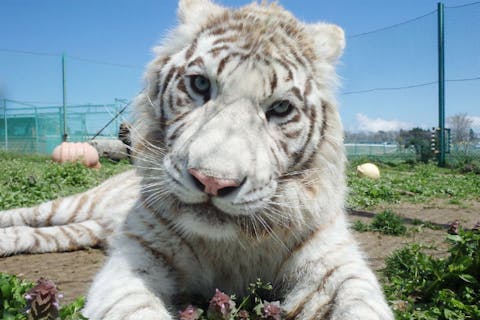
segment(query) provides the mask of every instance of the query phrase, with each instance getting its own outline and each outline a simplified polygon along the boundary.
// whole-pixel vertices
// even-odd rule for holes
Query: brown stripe
[[[287,317],[286,315],[286,320],[295,319],[303,310],[306,304],[311,301],[312,298],[315,294],[323,291],[328,280],[342,265],[339,265],[334,267],[326,272],[318,286],[310,293],[304,298],[302,300],[292,311],[288,312]],[[321,309],[324,305],[323,304],[317,309]]]
[[[287,124],[292,123],[299,122],[300,118],[301,120],[301,115],[298,111],[297,114],[284,124]]]
[[[216,28],[209,31],[209,35],[217,36],[220,35],[225,34],[227,31],[228,30],[223,27],[218,27],[220,28]]]
[[[299,101],[303,101],[303,97],[299,88],[297,87],[293,87],[291,90],[291,91]]]
[[[307,80],[305,85],[304,94],[304,99],[303,99],[306,103],[307,99],[307,98],[310,94],[312,90],[312,82],[310,78],[308,79]]]
[[[307,138],[307,140],[304,145],[303,150],[304,155],[305,155],[305,151],[312,138],[317,120],[316,110],[313,106],[309,109],[311,110],[311,115],[310,117],[311,121]],[[306,164],[312,163],[312,159],[313,155],[317,152],[320,144],[322,140],[322,132],[318,141],[316,145],[312,150],[304,162]]]
[[[285,136],[290,139],[295,139],[299,137],[302,132],[301,128],[300,130],[295,131],[291,132],[288,132],[284,133]]]
[[[289,51],[291,51],[291,53],[295,59],[302,67],[306,67],[305,63],[298,54],[298,52],[293,48]]]
[[[182,122],[184,123],[179,124],[168,138],[169,141],[168,141],[167,145],[170,146],[172,145],[174,141],[179,135],[181,130],[185,127],[187,123],[186,122]]]
[[[192,67],[195,66],[203,66],[204,64],[204,62],[202,58],[201,57],[197,57],[196,59],[188,63],[187,68],[187,69]]]
[[[13,229],[15,238],[14,243],[14,248],[18,248],[18,246],[20,239],[19,233],[20,233],[18,229],[16,228]],[[3,229],[5,234],[6,230],[6,229]]]
[[[59,199],[52,202],[51,208],[49,213],[45,220],[44,225],[45,226],[52,226],[51,221],[54,215],[57,214],[58,208],[60,205],[60,203],[64,201],[63,199]]]
[[[193,54],[196,49],[197,45],[197,38],[195,38],[190,46],[186,52],[185,56],[185,60],[189,60]]]
[[[208,54],[210,54],[214,57],[216,57],[223,51],[227,51],[231,48],[227,45],[223,45],[223,46],[213,48],[208,51]]]
[[[270,94],[274,94],[273,93],[277,86],[278,82],[277,75],[275,70],[273,70],[272,74],[272,78],[270,84],[270,92],[271,90]]]
[[[46,242],[54,242],[56,246],[56,250],[53,251],[57,251],[59,247],[60,249],[60,244],[58,240],[55,236],[43,233],[40,229],[36,229],[38,230],[35,230],[38,235],[45,239]]]
[[[321,140],[322,142],[325,136],[325,132],[327,127],[327,105],[326,103],[322,103],[322,117],[323,117],[322,121],[322,125],[320,135],[320,137]]]
[[[78,246],[74,237],[64,229],[67,227],[63,226],[59,226],[61,227],[58,227],[60,231],[68,240],[68,247],[65,249],[68,251],[72,251],[78,248]]]
[[[140,236],[127,232],[124,234],[130,239],[137,242],[138,243],[145,249],[154,257],[163,261],[163,262],[170,272],[177,272],[179,271],[177,267],[176,267],[174,263],[173,258],[162,252],[158,250],[151,247],[151,243],[148,242]]]
[[[186,104],[185,100],[178,96],[176,97],[176,101],[175,103],[177,107],[184,107]]]
[[[330,220],[319,226],[318,226],[316,230],[312,230],[306,237],[302,239],[294,246],[291,249],[289,253],[280,264],[276,270],[275,275],[278,275],[279,273],[282,269],[284,265],[297,251],[299,251],[320,233],[324,231],[326,228],[330,228],[333,221]]]
[[[291,70],[289,65],[283,60],[276,58],[275,57],[274,62],[277,64],[281,66],[286,70],[288,74],[286,78],[283,80],[288,81],[293,80],[293,71]]]
[[[284,152],[284,153],[288,155],[288,146],[286,142],[282,140],[279,141],[281,147]]]
[[[39,206],[38,206],[33,209],[33,214],[29,225],[35,227],[39,226],[38,223],[38,215],[40,214],[39,210]]]
[[[83,207],[88,199],[89,199],[89,195],[87,194],[83,194],[78,200],[76,205],[74,209],[70,214],[70,216],[66,222],[65,224],[68,224],[73,222],[76,221],[77,216],[79,212]],[[87,212],[87,216],[85,219],[85,220],[89,220],[91,217],[93,213],[93,210],[91,210]]]
[[[102,189],[95,193],[95,195],[92,200],[88,209],[89,214],[87,215],[90,217],[92,217],[96,206],[97,206],[102,199],[105,199],[105,190]],[[86,196],[91,197],[90,195],[86,195]]]
[[[368,282],[369,282],[368,279],[365,279],[358,276],[350,276],[344,279],[343,279],[341,283],[337,286],[333,294],[327,304],[329,306],[323,317],[323,319],[331,319],[332,314],[335,310],[335,307],[337,303],[337,298],[340,291],[345,283],[352,280],[364,280]]]
[[[185,81],[183,77],[182,77],[178,83],[177,84],[177,90],[183,93],[188,95],[188,92],[185,85]]]
[[[227,62],[231,59],[232,55],[228,55],[221,59],[217,68],[217,76],[221,74]]]
[[[316,113],[315,108],[311,108],[311,113],[309,119],[310,120],[309,129],[307,136],[307,138],[300,151],[299,150],[300,155],[299,156],[296,160],[297,164],[300,161],[304,154],[307,147],[310,143],[311,139],[313,135],[314,130],[316,121]]]
[[[275,159],[275,161],[276,167],[280,166],[280,161],[274,149],[271,146],[270,150]]]
[[[29,225],[25,217],[24,216],[25,211],[22,211],[19,215],[21,219],[24,226],[28,226]],[[12,225],[11,223],[12,227],[14,225],[13,222],[13,215],[11,216],[12,218]]]
[[[225,37],[216,39],[213,43],[212,45],[214,46],[218,44],[222,44],[229,43],[237,42],[239,39],[238,35],[232,35],[234,36]]]
[[[37,249],[40,245],[40,241],[37,234],[35,232],[31,235],[33,236],[35,240],[34,239],[34,244],[32,245],[32,249]]]
[[[161,96],[163,96],[167,88],[177,69],[174,65],[168,72],[166,77],[162,84],[162,87]]]
[[[69,227],[73,228],[80,234],[86,234],[90,240],[89,243],[90,243],[89,246],[96,246],[99,241],[99,239],[91,229],[84,225],[80,224],[76,225],[73,225]],[[78,230],[79,227],[82,230]]]
[[[322,125],[320,129],[320,137],[316,147],[315,148],[314,152],[312,152],[303,164],[302,169],[303,170],[308,169],[310,164],[313,163],[313,158],[323,142],[325,137],[325,133],[327,126],[326,104],[322,104],[322,117],[323,117],[322,121]]]
[[[175,109],[174,106],[175,106],[173,102],[173,92],[169,92],[168,97],[168,106],[170,110],[171,111],[173,112],[171,113],[175,113]]]
[[[200,261],[199,257],[196,252],[191,245],[174,226],[172,222],[156,213],[156,211],[148,206],[143,206],[150,212],[154,214],[152,215],[161,225],[165,226],[170,233],[176,236],[180,241],[180,243],[188,248],[199,264],[201,264],[201,259]]]

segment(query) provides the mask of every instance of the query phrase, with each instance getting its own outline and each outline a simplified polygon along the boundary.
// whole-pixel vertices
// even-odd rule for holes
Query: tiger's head
[[[137,167],[143,178],[142,194],[145,205],[153,209],[186,234],[218,239],[235,238],[242,234],[260,235],[279,228],[305,227],[322,223],[342,209],[344,190],[344,168],[343,134],[333,94],[336,84],[335,63],[344,49],[344,33],[339,27],[325,23],[303,24],[277,4],[252,4],[235,10],[224,8],[207,0],[180,0],[178,12],[179,25],[155,51],[156,57],[148,66],[146,73],[147,87],[136,100],[137,121],[133,133]]]

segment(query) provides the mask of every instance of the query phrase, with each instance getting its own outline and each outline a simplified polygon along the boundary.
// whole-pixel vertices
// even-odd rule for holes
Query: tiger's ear
[[[178,5],[178,9],[177,13],[180,21],[183,24],[195,25],[200,24],[210,16],[221,14],[225,9],[209,0],[180,0]]]
[[[306,25],[306,29],[310,34],[314,40],[314,44],[315,50],[317,54],[320,59],[324,59],[330,63],[335,63],[342,54],[345,47],[345,35],[343,29],[333,24],[321,23],[311,24]]]

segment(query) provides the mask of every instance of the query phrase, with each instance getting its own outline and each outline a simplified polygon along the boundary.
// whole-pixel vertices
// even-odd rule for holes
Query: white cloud
[[[397,131],[401,129],[411,129],[414,125],[410,123],[404,122],[397,120],[387,120],[379,118],[372,119],[365,115],[360,113],[356,114],[356,119],[358,123],[358,130],[361,131],[377,132],[378,131]]]

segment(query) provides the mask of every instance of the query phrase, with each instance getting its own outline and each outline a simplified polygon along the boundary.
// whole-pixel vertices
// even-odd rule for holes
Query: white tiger
[[[302,24],[277,4],[253,4],[234,10],[224,8],[207,0],[180,0],[178,12],[180,23],[163,44],[155,49],[156,57],[148,66],[146,74],[147,89],[136,99],[137,120],[133,129],[136,172],[127,172],[86,193],[51,202],[32,209],[18,209],[1,214],[0,254],[69,250],[103,241],[113,232],[113,236],[109,241],[109,258],[91,287],[83,314],[92,319],[175,319],[178,297],[209,296],[217,288],[228,293],[244,294],[248,284],[259,278],[272,283],[274,299],[280,300],[287,319],[394,319],[378,283],[348,229],[344,207],[345,190],[343,134],[333,92],[337,83],[334,66],[344,47],[344,33],[339,27],[328,24]]]

